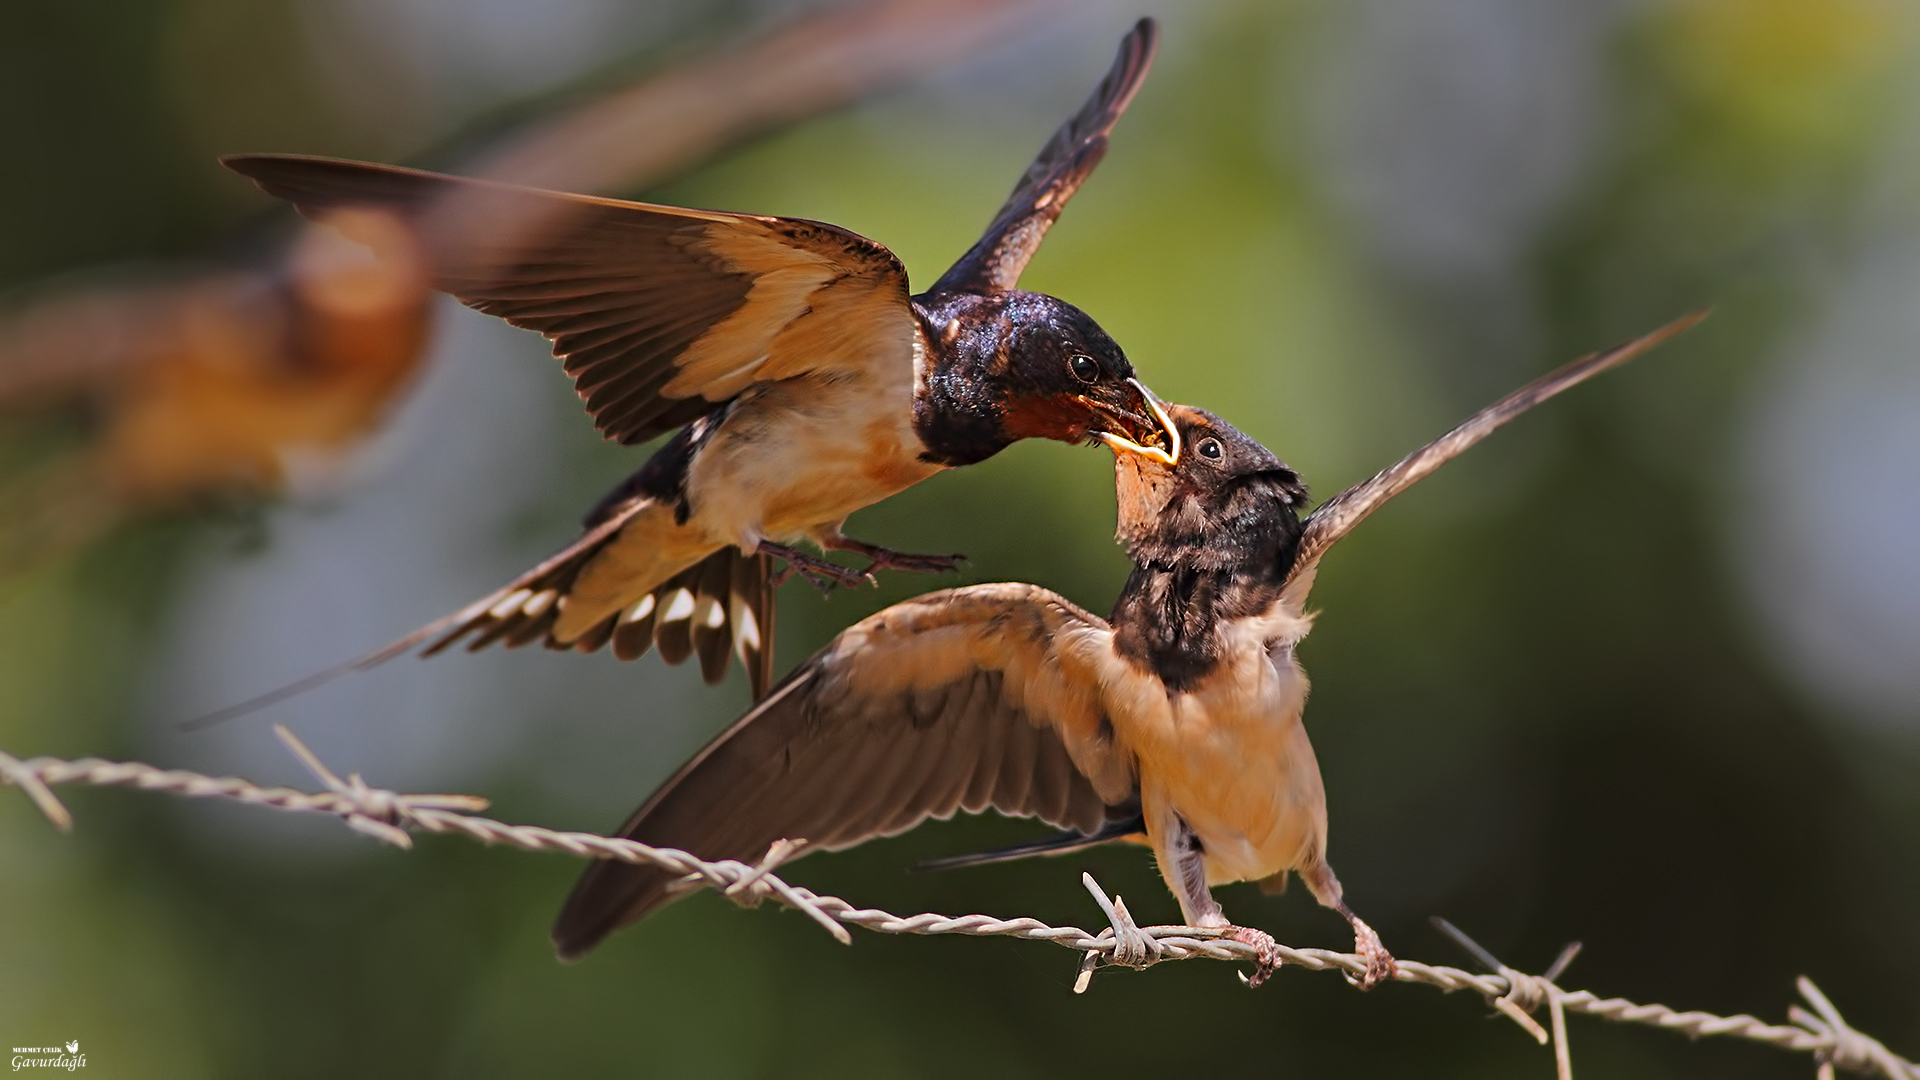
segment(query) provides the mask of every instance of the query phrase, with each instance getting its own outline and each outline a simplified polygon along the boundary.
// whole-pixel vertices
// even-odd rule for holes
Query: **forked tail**
[[[552,634],[561,603],[587,564],[617,536],[632,514],[624,512],[596,525],[570,546],[489,595],[372,652],[252,698],[179,724],[179,731],[200,730],[266,708],[348,675],[418,650],[423,658],[436,655],[463,641],[469,653],[497,643],[512,649],[539,640],[549,648],[593,652],[611,643],[614,655],[621,660],[636,660],[654,646],[669,664],[678,664],[697,654],[705,682],[716,683],[723,679],[734,651],[746,666],[754,699],[762,698],[773,679],[773,560],[765,556],[745,556],[733,547],[722,548],[665,581],[635,603],[603,619],[572,640],[561,641]]]

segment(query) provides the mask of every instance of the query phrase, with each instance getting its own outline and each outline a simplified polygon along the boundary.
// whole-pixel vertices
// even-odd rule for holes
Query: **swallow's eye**
[[[1223,454],[1223,450],[1219,441],[1213,438],[1206,438],[1197,443],[1196,450],[1201,456],[1210,460],[1219,460]]]
[[[1100,369],[1098,363],[1091,357],[1077,354],[1071,357],[1068,362],[1071,373],[1079,381],[1085,383],[1092,383],[1097,381],[1100,375]]]

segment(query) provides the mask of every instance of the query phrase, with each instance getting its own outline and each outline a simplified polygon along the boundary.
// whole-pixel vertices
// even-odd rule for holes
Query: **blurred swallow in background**
[[[342,208],[302,235],[287,256],[270,268],[204,275],[173,286],[101,288],[44,301],[0,327],[0,403],[15,415],[80,407],[97,418],[98,434],[82,452],[42,463],[8,485],[3,564],[14,569],[71,546],[138,512],[179,506],[207,496],[262,493],[324,485],[383,419],[420,368],[431,330],[430,294],[411,231],[393,215],[375,208]]]
[[[548,336],[600,432],[627,446],[679,429],[637,472],[594,508],[578,541],[492,594],[370,656],[204,719],[216,720],[423,645],[428,656],[464,639],[471,650],[499,641],[592,651],[611,642],[617,657],[636,658],[654,643],[671,663],[697,651],[710,681],[724,672],[731,645],[748,664],[757,695],[771,682],[772,584],[796,571],[823,587],[865,581],[877,569],[951,570],[959,557],[903,554],[843,535],[845,517],[945,469],[980,462],[1021,438],[1116,439],[1171,459],[1178,442],[1119,346],[1087,315],[1064,302],[1014,285],[1060,211],[1105,153],[1108,137],[1152,63],[1157,30],[1144,19],[1124,39],[1114,64],[1089,101],[1050,139],[979,241],[925,293],[910,295],[904,266],[882,245],[819,222],[651,205],[465,179],[379,165],[296,156],[239,156],[224,163],[312,217],[372,205],[410,222],[433,284],[473,307]],[[797,540],[866,557],[855,571],[792,547]]]
[[[950,866],[1069,851],[1119,839],[1148,845],[1188,925],[1218,928],[1262,950],[1255,984],[1278,963],[1270,935],[1228,923],[1209,886],[1252,879],[1275,891],[1297,872],[1318,901],[1348,919],[1367,967],[1362,987],[1390,978],[1395,964],[1375,933],[1347,907],[1326,855],[1327,819],[1321,776],[1301,718],[1308,686],[1294,651],[1313,623],[1304,605],[1324,552],[1378,506],[1533,405],[1658,344],[1698,320],[1692,315],[1636,341],[1570,364],[1517,391],[1394,466],[1298,518],[1308,494],[1296,474],[1260,445],[1206,411],[1170,406],[1179,450],[1170,456],[1114,436],[1119,538],[1135,565],[1108,622],[1035,585],[987,584],[939,592],[891,606],[842,633],[664,784],[624,825],[619,836],[704,857],[754,862],[783,838],[813,849],[841,849],[965,809],[1039,818],[1067,832],[1013,849],[942,861]],[[658,868],[603,860],[582,874],[552,933],[562,958],[578,958],[615,929],[640,919],[675,896],[675,876]]]

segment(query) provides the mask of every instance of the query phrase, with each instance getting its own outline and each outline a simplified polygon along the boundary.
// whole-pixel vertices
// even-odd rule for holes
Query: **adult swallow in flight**
[[[1304,604],[1326,550],[1378,506],[1533,405],[1670,337],[1698,319],[1694,315],[1618,348],[1574,362],[1510,395],[1397,464],[1298,518],[1308,495],[1296,474],[1260,445],[1208,412],[1170,406],[1181,449],[1175,461],[1115,438],[1118,533],[1135,566],[1108,621],[1043,588],[1022,584],[987,584],[939,592],[892,606],[846,630],[664,784],[623,826],[620,836],[709,858],[756,862],[777,839],[805,840],[807,849],[841,849],[965,809],[1039,818],[1067,831],[1048,840],[951,864],[1070,850],[1118,839],[1148,844],[1189,925],[1221,928],[1262,951],[1256,983],[1275,966],[1274,940],[1261,931],[1231,925],[1209,891],[1212,885],[1251,879],[1276,888],[1297,872],[1317,900],[1350,921],[1369,987],[1390,976],[1395,964],[1375,933],[1344,904],[1340,883],[1326,862],[1327,820],[1321,776],[1301,718],[1308,685],[1294,652],[1313,622]],[[560,914],[552,934],[562,958],[577,958],[614,930],[643,917],[675,896],[675,875],[652,867],[603,860],[584,872]]]
[[[772,558],[823,586],[864,581],[874,569],[951,570],[958,556],[907,555],[843,535],[846,516],[950,467],[977,463],[1027,436],[1077,443],[1101,436],[1171,456],[1176,447],[1121,348],[1087,315],[1064,301],[1014,287],[1045,233],[1105,152],[1108,134],[1137,91],[1155,53],[1156,25],[1143,19],[1123,41],[1114,65],[1088,102],[1050,139],[980,240],[926,292],[910,296],[904,265],[881,244],[821,222],[670,207],[568,194],[356,162],[280,155],[226,157],[225,164],[311,216],[367,203],[399,212],[415,226],[433,284],[471,306],[547,336],[603,436],[631,446],[680,429],[648,462],[593,509],[579,540],[491,595],[369,657],[287,689],[426,645],[428,655],[465,638],[470,650],[498,641],[593,651],[608,643],[625,660],[655,644],[671,663],[697,651],[710,682],[725,671],[730,643],[748,664],[758,694],[771,679]],[[798,540],[867,557],[864,570],[848,569],[791,547]]]

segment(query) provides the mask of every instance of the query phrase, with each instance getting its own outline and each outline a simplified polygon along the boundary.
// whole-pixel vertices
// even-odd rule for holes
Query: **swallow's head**
[[[1018,291],[954,296],[940,305],[930,326],[943,360],[934,365],[932,395],[943,402],[944,419],[955,423],[963,418],[985,428],[968,433],[988,452],[940,456],[975,461],[1020,439],[1038,437],[1073,443],[1104,441],[1173,462],[1178,454],[1177,438],[1157,399],[1138,378],[1123,351],[1093,319],[1073,306],[1045,294]]]
[[[1001,379],[1006,393],[1003,417],[1007,433],[1015,438],[1040,437],[1075,443],[1095,440],[1123,443],[1140,453],[1156,454],[1170,463],[1178,456],[1177,437],[1157,399],[1138,378],[1121,348],[1089,315],[1063,301],[1038,293],[1012,293],[1008,305],[1015,317],[1005,345]]]
[[[1117,538],[1137,562],[1223,568],[1257,555],[1291,549],[1309,492],[1296,473],[1258,442],[1209,412],[1179,404],[1162,407],[1176,436],[1177,458],[1114,444],[1118,514]]]

